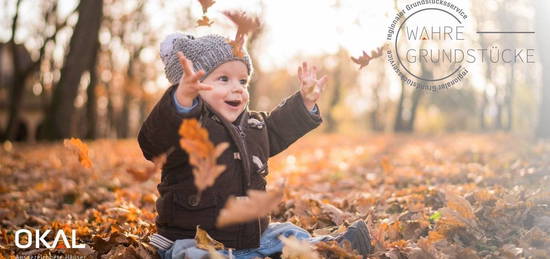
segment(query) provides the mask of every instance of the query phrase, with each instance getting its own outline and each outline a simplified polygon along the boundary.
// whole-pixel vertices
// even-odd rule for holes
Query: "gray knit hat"
[[[234,60],[241,60],[246,66],[248,71],[248,75],[251,75],[253,71],[251,60],[245,49],[243,47],[243,57],[238,57],[233,55],[232,46],[227,42],[224,36],[212,34],[196,38],[191,35],[180,33],[175,33],[167,36],[160,46],[160,55],[163,62],[166,75],[171,84],[178,84],[183,72],[176,53],[180,50],[188,60],[189,59],[193,64],[194,71],[204,70],[205,74],[200,80],[204,80],[208,75],[220,65],[226,62]]]

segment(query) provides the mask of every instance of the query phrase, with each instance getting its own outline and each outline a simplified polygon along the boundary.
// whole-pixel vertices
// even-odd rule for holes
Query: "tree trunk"
[[[394,125],[394,131],[396,132],[400,132],[405,131],[405,124],[403,118],[404,103],[405,97],[405,89],[406,91],[405,85],[403,81],[401,81],[401,92],[397,107],[396,115]]]
[[[550,24],[550,16],[547,15],[550,13],[550,3],[546,0],[536,0],[536,32],[538,46],[537,51],[539,53],[541,62],[543,76],[542,83],[543,81],[542,89],[541,102],[539,108],[539,117],[537,131],[537,138],[550,139],[550,74],[548,71],[550,68],[550,52],[547,48],[550,44],[550,34],[547,28],[548,24]]]
[[[412,96],[411,115],[409,121],[407,122],[406,131],[409,132],[413,132],[414,128],[414,125],[416,117],[416,112],[420,102],[420,100],[422,96],[422,92],[420,92],[424,90],[419,89],[415,89],[413,92]]]
[[[98,80],[96,65],[97,61],[97,54],[90,65],[89,74],[90,72],[90,81],[87,90],[86,118],[87,126],[87,130],[86,139],[93,139],[97,138],[97,104],[96,87]],[[99,48],[99,43],[97,43],[97,51]]]
[[[12,55],[12,64],[13,68],[12,85],[10,96],[9,117],[6,130],[3,139],[13,140],[15,137],[19,119],[19,113],[23,95],[24,91],[25,77],[23,77],[21,69],[20,58],[18,54],[18,50],[17,46],[15,42],[15,37],[17,29],[17,24],[19,16],[19,8],[22,0],[18,0],[16,4],[16,12],[12,21],[11,32],[11,37],[8,44]]]
[[[69,51],[61,71],[61,77],[54,91],[49,113],[47,115],[43,135],[46,139],[60,139],[70,137],[73,133],[71,131],[73,120],[73,115],[75,110],[74,101],[77,95],[82,74],[89,69],[90,64],[97,54],[97,49],[96,45],[102,16],[103,0],[82,0],[79,5],[79,17],[70,41]]]
[[[129,121],[130,109],[130,105],[132,98],[127,92],[124,96],[123,100],[122,109],[120,110],[118,114],[118,118],[119,118],[116,123],[117,138],[127,138],[129,135]]]

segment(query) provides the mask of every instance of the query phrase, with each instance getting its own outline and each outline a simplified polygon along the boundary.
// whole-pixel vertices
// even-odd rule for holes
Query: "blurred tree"
[[[542,69],[542,90],[539,112],[539,116],[537,132],[537,136],[540,138],[550,139],[550,71],[550,52],[547,48],[550,44],[550,32],[547,27],[550,23],[550,3],[546,0],[536,0],[535,4],[536,14],[536,31],[538,47],[538,52],[540,57]]]
[[[73,123],[73,114],[75,110],[74,102],[77,95],[83,73],[90,68],[94,61],[97,54],[97,41],[103,10],[103,0],[82,0],[79,4],[78,10],[79,16],[70,42],[68,55],[66,57],[61,73],[61,77],[55,88],[49,110],[41,136],[47,139],[60,139],[70,137],[75,133],[72,131]]]
[[[327,74],[329,81],[328,86],[324,94],[328,100],[326,101],[323,114],[325,122],[325,132],[331,133],[338,130],[338,119],[342,119],[342,113],[346,113],[340,108],[338,113],[337,110],[342,100],[351,90],[358,87],[358,80],[360,71],[357,69],[357,65],[350,61],[350,53],[345,48],[340,47],[337,52],[333,61],[335,62],[335,66],[327,69],[326,75]],[[321,64],[326,63],[327,59],[330,58],[328,54],[320,57],[319,61],[313,61],[312,64]],[[356,107],[347,107],[353,109]],[[320,74],[324,74],[322,71]]]
[[[399,132],[414,132],[414,124],[416,119],[416,115],[421,99],[423,95],[423,90],[417,88],[413,89],[411,94],[408,100],[405,99],[407,98],[406,91],[406,87],[402,80],[401,83],[401,93],[400,98],[398,104],[398,108],[395,122],[394,127],[394,131]],[[421,66],[421,70],[420,72],[423,78],[432,78],[433,76],[431,70],[433,69],[420,59],[419,58],[419,62]],[[427,41],[422,41],[420,48],[425,48],[425,42]],[[407,112],[408,118],[405,119],[404,112]],[[411,105],[405,108],[405,104]]]
[[[478,114],[479,128],[484,131],[487,127],[487,122],[486,113],[489,102],[488,89],[490,84],[492,86],[492,69],[489,62],[482,62],[484,77],[486,83],[482,87],[482,92],[479,97]],[[476,24],[475,24],[477,31],[482,31],[485,25],[490,19],[491,12],[486,11],[486,2],[481,2],[483,3],[479,3],[480,8],[473,8],[472,11]],[[479,38],[479,49],[484,48],[489,45],[488,34],[480,34],[478,40]]]
[[[336,131],[337,127],[337,123],[333,113],[334,109],[340,100],[343,86],[342,69],[342,64],[341,57],[345,55],[343,54],[344,50],[340,49],[338,53],[338,63],[335,67],[333,71],[331,71],[329,77],[331,77],[334,83],[331,85],[332,91],[329,96],[329,98],[325,120],[325,131],[329,133]],[[347,58],[347,54],[345,57]]]
[[[385,63],[376,66],[375,74],[376,76],[375,84],[369,89],[371,90],[372,108],[368,115],[368,119],[370,122],[370,129],[377,132],[384,131],[386,125],[384,119],[386,116],[385,106],[382,94],[382,91],[389,85]]]
[[[514,62],[503,65],[507,71],[506,76],[506,82],[499,92],[501,96],[497,96],[496,103],[497,101],[497,109],[496,128],[508,131],[512,130],[513,118],[513,103],[515,86],[516,82],[515,77],[516,66]],[[501,29],[503,30],[510,31],[518,30],[516,25],[520,22],[520,16],[516,15],[514,9],[519,3],[517,2],[501,1],[498,6],[497,13],[500,14],[496,16]],[[518,46],[516,44],[518,37],[515,35],[504,35],[502,41],[505,48],[514,49]]]
[[[3,75],[1,76],[10,78],[6,81],[11,85],[10,92],[10,99],[8,121],[6,129],[0,138],[12,140],[15,138],[19,121],[19,115],[25,90],[25,85],[28,79],[36,72],[40,70],[40,66],[46,55],[46,50],[49,43],[54,41],[59,31],[67,25],[67,18],[71,16],[76,10],[70,13],[65,19],[59,20],[57,9],[57,1],[44,3],[44,21],[42,25],[44,27],[36,30],[41,32],[39,36],[42,43],[38,51],[38,58],[33,61],[30,56],[30,54],[23,44],[17,44],[15,40],[19,26],[18,22],[21,10],[20,9],[22,0],[17,0],[15,10],[15,14],[12,20],[11,31],[11,35],[7,45],[10,49],[11,57],[6,60],[11,60],[12,75]],[[52,26],[54,30],[48,35],[46,28]]]

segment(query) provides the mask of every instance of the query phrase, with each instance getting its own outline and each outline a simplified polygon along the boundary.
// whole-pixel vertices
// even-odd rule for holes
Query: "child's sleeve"
[[[189,107],[178,106],[174,97],[174,91],[178,85],[173,85],[165,91],[162,97],[154,107],[149,115],[142,125],[138,135],[138,141],[141,149],[146,159],[151,160],[157,156],[167,151],[173,146],[179,145],[179,136],[178,131],[183,119],[195,118],[199,117],[202,105],[200,98],[193,102],[193,106]],[[179,108],[185,108],[184,110]]]
[[[297,92],[283,101],[265,117],[265,120],[269,136],[270,156],[273,156],[281,152],[298,139],[321,124],[322,120],[317,105],[310,112],[305,106],[300,92]]]

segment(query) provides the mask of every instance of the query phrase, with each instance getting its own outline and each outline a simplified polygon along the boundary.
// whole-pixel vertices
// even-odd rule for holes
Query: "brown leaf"
[[[370,62],[370,61],[379,57],[382,56],[385,45],[381,47],[379,47],[375,50],[371,51],[371,54],[369,55],[364,51],[362,52],[362,56],[355,58],[356,57],[351,57],[351,60],[355,63],[360,65],[360,69],[367,66]]]
[[[351,215],[347,213],[345,213],[341,210],[333,205],[320,202],[319,204],[323,212],[323,213],[327,214],[336,225],[340,225],[344,223],[344,220],[349,219]]]
[[[233,55],[237,57],[243,57],[243,48],[245,41],[245,36],[250,33],[252,33],[258,30],[260,26],[260,21],[258,17],[251,17],[247,15],[245,11],[224,11],[224,15],[230,19],[238,28],[234,40],[229,40],[228,42],[233,48]]]
[[[196,240],[197,247],[206,250],[213,249],[217,250],[224,249],[224,245],[220,242],[210,237],[206,231],[197,226],[196,229],[195,242]]]
[[[464,199],[464,198],[454,194],[448,192],[444,195],[447,201],[447,206],[452,209],[459,213],[461,216],[467,219],[473,219],[476,217],[475,215],[472,207],[468,200]]]
[[[216,1],[210,0],[198,0],[202,7],[203,14],[205,14],[207,12],[208,8],[212,6],[215,2]]]
[[[316,249],[319,254],[324,258],[340,258],[359,259],[364,258],[352,250],[350,242],[347,240],[343,243],[343,247],[338,243],[336,241],[320,242],[316,244]]]
[[[197,27],[204,26],[210,27],[214,22],[209,19],[210,18],[205,15],[200,18],[202,19],[197,20]]]
[[[248,196],[244,198],[240,198],[230,197],[218,216],[216,226],[221,227],[247,222],[267,215],[280,204],[279,203],[283,196],[283,188],[276,190],[278,191],[267,192],[255,190],[250,190],[247,192]]]
[[[168,154],[171,151],[164,153],[154,158],[153,159],[153,166],[147,168],[143,170],[138,169],[134,168],[127,168],[127,173],[129,173],[136,181],[141,182],[145,182],[158,172],[159,172],[165,163],[168,155]]]

